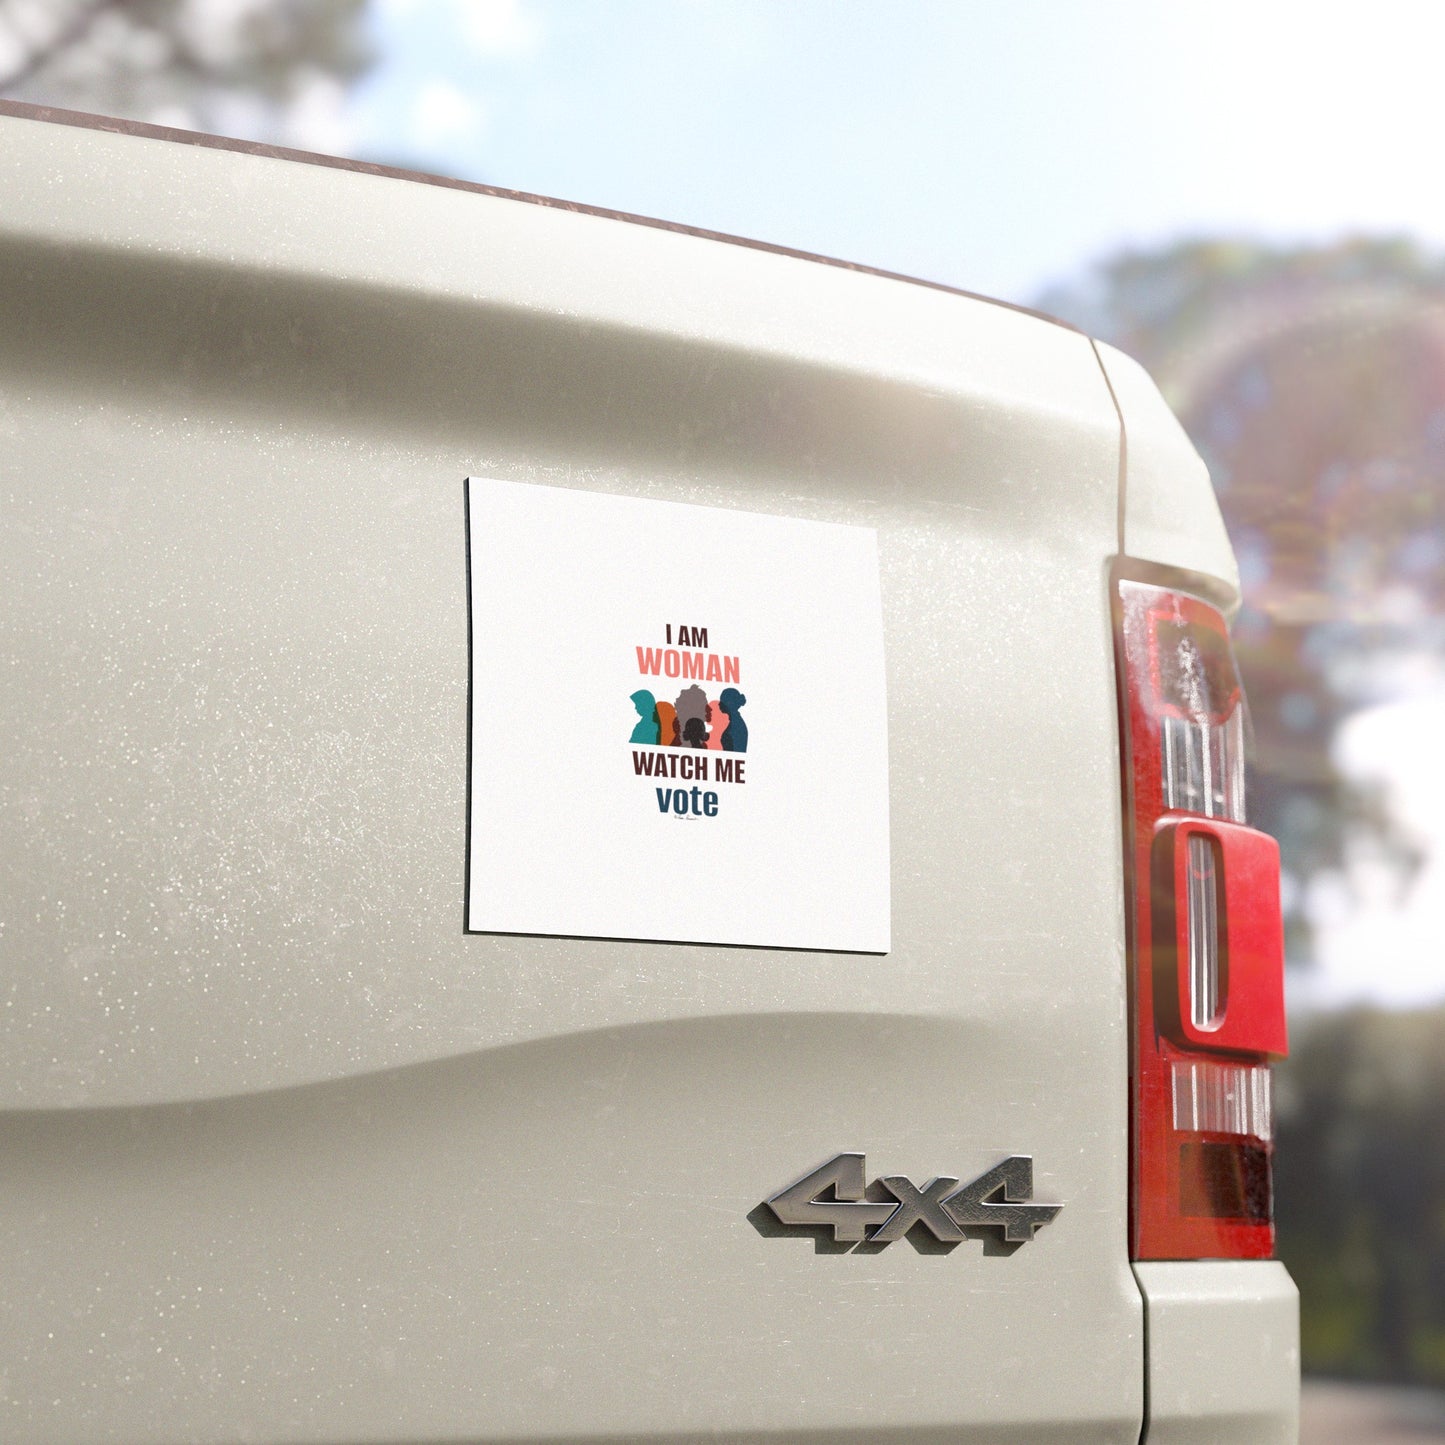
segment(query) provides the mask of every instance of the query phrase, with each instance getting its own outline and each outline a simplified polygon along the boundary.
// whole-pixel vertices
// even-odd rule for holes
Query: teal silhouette
[[[736,689],[730,687],[723,689],[718,700],[719,707],[728,719],[728,724],[722,735],[722,750],[747,753],[748,727],[739,710],[746,704],[746,696]]]
[[[659,742],[659,726],[656,716],[656,701],[653,694],[646,690],[639,690],[630,695],[639,717],[631,735],[631,743],[657,746]]]

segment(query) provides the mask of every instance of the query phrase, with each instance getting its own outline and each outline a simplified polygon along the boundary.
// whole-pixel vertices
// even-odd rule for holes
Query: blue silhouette
[[[718,700],[719,706],[728,719],[728,724],[722,735],[722,750],[743,753],[747,751],[748,727],[739,710],[746,704],[746,697],[736,689],[730,687],[723,689]]]
[[[653,694],[646,690],[638,690],[630,696],[640,719],[634,727],[630,740],[632,744],[659,745],[659,726],[656,716],[656,701]]]

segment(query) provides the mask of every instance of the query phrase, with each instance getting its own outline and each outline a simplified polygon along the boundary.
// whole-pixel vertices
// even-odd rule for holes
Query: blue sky
[[[1359,231],[1409,233],[1445,247],[1445,202],[1439,190],[1439,85],[1445,6],[1384,0],[1371,4],[1158,0],[890,0],[373,0],[370,19],[381,62],[348,99],[352,149],[376,158],[766,239],[1025,301],[1119,247],[1208,232],[1309,239]]]

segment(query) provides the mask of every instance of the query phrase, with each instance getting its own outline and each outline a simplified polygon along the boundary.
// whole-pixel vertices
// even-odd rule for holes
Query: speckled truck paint
[[[1119,542],[1120,416],[1088,339],[1002,307],[806,261],[493,196],[0,116],[0,637],[0,1268],[0,1435],[9,1440],[579,1440],[1137,1441],[1143,1413],[1143,1304],[1125,1252],[1127,1069],[1118,767],[1106,578]],[[462,477],[469,473],[869,525],[880,534],[890,710],[894,946],[887,958],[463,934],[467,660]],[[839,1149],[862,1149],[880,1172],[977,1174],[1012,1152],[1033,1154],[1038,1193],[1066,1207],[1036,1241],[1008,1256],[965,1243],[944,1257],[909,1244],[835,1254],[761,1230],[749,1216],[767,1192]],[[1191,561],[1231,585],[1224,538]]]

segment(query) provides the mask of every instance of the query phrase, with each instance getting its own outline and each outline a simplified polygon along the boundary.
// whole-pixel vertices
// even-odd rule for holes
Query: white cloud
[[[510,58],[532,53],[540,40],[542,28],[538,17],[519,0],[374,0],[383,19],[391,24],[440,23],[448,25],[474,55],[485,59]]]
[[[455,140],[473,138],[483,127],[486,115],[479,101],[448,81],[432,79],[421,86],[412,104],[409,127],[409,139],[414,148],[424,152],[435,149]]]
[[[309,71],[299,77],[290,100],[281,118],[279,129],[282,144],[327,154],[344,155],[351,153],[356,135],[356,128],[348,102],[346,86],[333,76],[319,71]]]
[[[535,15],[525,9],[519,0],[452,0],[459,33],[474,53],[484,58],[506,58],[530,53],[540,40],[540,25]]]
[[[1364,848],[1346,858],[1344,873],[1328,873],[1313,882],[1306,904],[1318,937],[1317,968],[1290,981],[1292,997],[1300,1003],[1326,1006],[1365,1002],[1401,1007],[1445,1001],[1445,748],[1445,693],[1437,692],[1360,711],[1342,723],[1334,750],[1335,761],[1347,778],[1380,788],[1392,820],[1420,851],[1423,863],[1403,897],[1392,865]]]
[[[1337,763],[1348,776],[1384,782],[1391,790],[1392,801],[1409,827],[1433,832],[1445,828],[1445,758],[1440,745],[1445,736],[1445,695],[1438,691],[1404,701],[1391,702],[1358,712],[1344,722],[1333,750]]]

